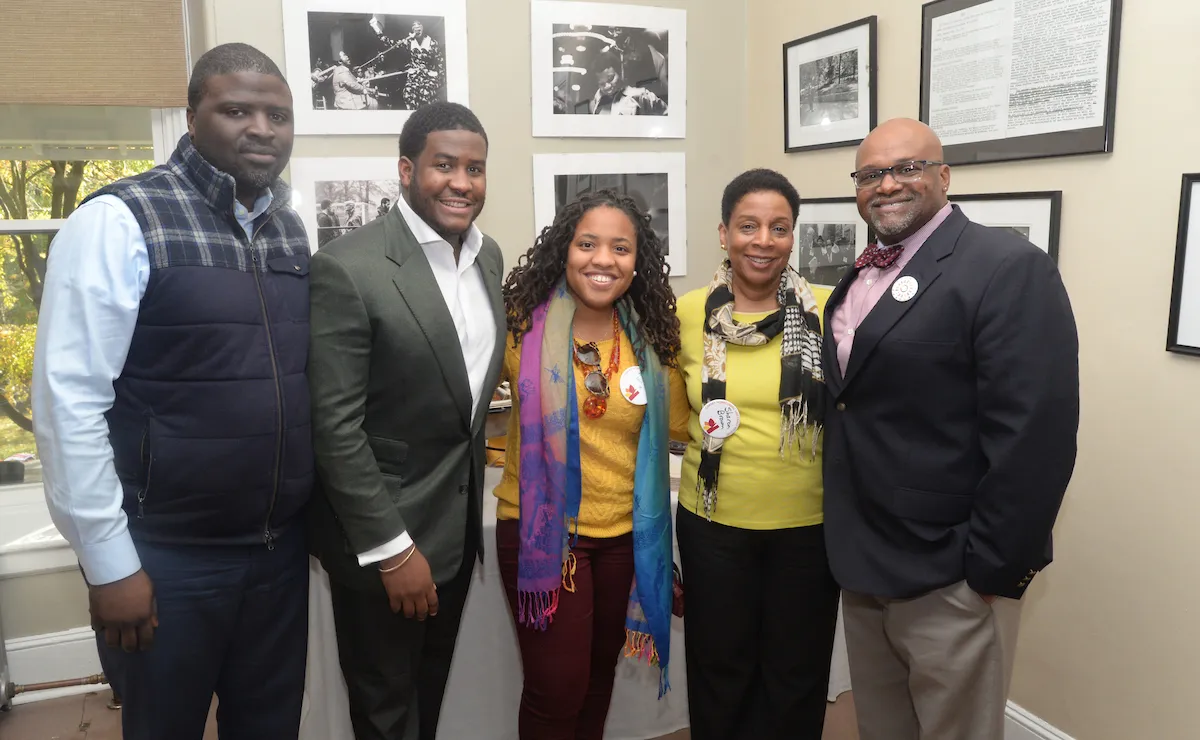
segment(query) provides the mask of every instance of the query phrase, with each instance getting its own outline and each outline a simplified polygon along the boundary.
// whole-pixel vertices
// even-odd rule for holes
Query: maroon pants
[[[517,630],[524,671],[524,683],[519,715],[519,736],[521,740],[601,740],[610,703],[616,668],[625,639],[625,618],[634,572],[632,534],[617,537],[600,539],[580,537],[572,550],[577,560],[574,592],[560,591],[558,609],[550,626],[544,631],[517,624]],[[500,520],[496,529],[498,561],[509,604],[516,620],[519,540],[518,521]]]

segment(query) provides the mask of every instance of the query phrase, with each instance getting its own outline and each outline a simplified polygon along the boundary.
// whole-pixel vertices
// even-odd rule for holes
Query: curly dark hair
[[[776,192],[786,199],[792,211],[794,223],[798,217],[801,200],[800,194],[785,176],[773,170],[760,168],[746,171],[734,178],[726,187],[723,193],[721,204],[722,222],[728,226],[733,211],[742,198],[751,193],[767,191]]]
[[[561,209],[550,226],[544,228],[531,247],[510,271],[503,288],[508,329],[513,333],[515,343],[529,329],[534,309],[547,299],[564,274],[567,255],[579,222],[586,213],[597,207],[609,207],[622,211],[634,225],[637,237],[635,264],[636,273],[623,299],[628,298],[637,312],[641,332],[663,365],[675,367],[680,349],[680,323],[675,314],[676,299],[668,281],[669,269],[663,256],[663,244],[650,225],[650,216],[639,208],[632,198],[610,190],[602,190],[587,195]]]

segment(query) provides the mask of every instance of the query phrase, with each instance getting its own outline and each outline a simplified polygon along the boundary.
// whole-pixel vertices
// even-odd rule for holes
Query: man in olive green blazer
[[[453,103],[435,103],[415,111],[401,133],[399,171],[404,196],[388,214],[320,248],[311,261],[311,343],[309,364],[314,442],[320,486],[310,509],[312,547],[329,573],[341,667],[349,690],[351,718],[357,740],[433,740],[474,561],[482,558],[481,516],[485,457],[484,423],[503,357],[505,318],[501,294],[502,256],[499,247],[473,224],[486,199],[486,133],[470,110]]]

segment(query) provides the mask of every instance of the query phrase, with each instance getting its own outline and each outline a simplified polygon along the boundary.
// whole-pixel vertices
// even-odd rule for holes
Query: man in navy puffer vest
[[[200,740],[215,692],[222,738],[295,739],[298,731],[304,683],[307,636],[307,550],[301,516],[314,480],[306,365],[308,345],[308,239],[279,175],[289,159],[293,141],[292,95],[276,64],[252,46],[228,43],[204,54],[195,66],[188,89],[188,132],[166,164],[94,192],[69,218],[50,249],[35,357],[33,408],[48,503],[55,523],[76,551],[88,584],[92,618],[105,671],[122,700],[125,740]]]

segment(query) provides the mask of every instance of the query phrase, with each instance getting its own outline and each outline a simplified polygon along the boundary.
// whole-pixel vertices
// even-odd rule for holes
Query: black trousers
[[[463,612],[476,558],[478,535],[469,529],[460,570],[451,582],[438,585],[438,615],[422,621],[392,612],[386,595],[381,592],[364,592],[347,588],[331,580],[331,593],[340,663],[348,690],[350,714],[356,740],[435,740],[439,717]]]
[[[822,735],[839,592],[828,566],[822,525],[774,530],[746,530],[707,521],[679,506],[677,513],[677,535],[684,581],[686,612],[684,619],[691,740],[820,740]]]
[[[116,695],[121,697],[124,740],[201,740],[214,694],[218,697],[217,722],[221,740],[295,740],[299,729],[304,689],[308,631],[308,557],[303,526],[292,524],[269,549],[264,545],[236,546],[175,546],[134,541],[143,567],[154,584],[159,623],[151,650],[131,653],[105,646],[102,633],[97,634],[101,663]]]

